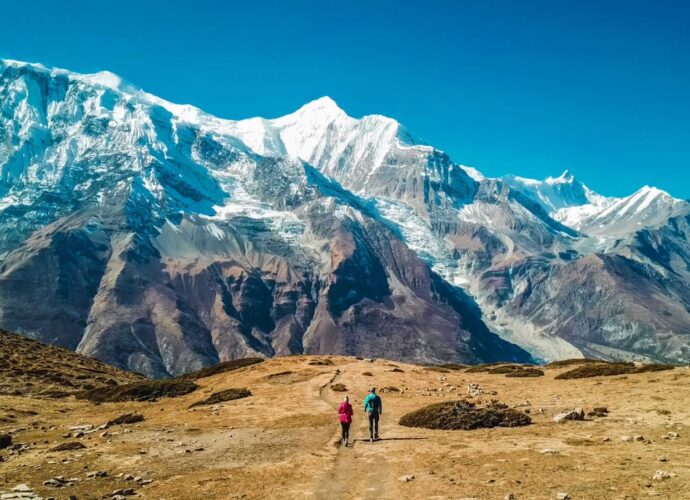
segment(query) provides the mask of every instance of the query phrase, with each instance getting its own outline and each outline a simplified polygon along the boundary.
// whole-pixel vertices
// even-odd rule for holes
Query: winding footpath
[[[318,397],[333,408],[334,426],[337,430],[329,446],[335,441],[338,450],[332,467],[318,478],[314,491],[314,497],[320,499],[344,499],[361,498],[370,499],[395,498],[395,477],[386,457],[390,454],[389,445],[384,441],[369,443],[368,438],[368,421],[359,401],[354,401],[354,396],[350,395],[355,413],[351,430],[351,444],[347,448],[340,445],[340,428],[336,416],[337,408],[341,401],[342,393],[333,392],[329,386],[339,381],[347,374],[347,365],[336,372],[331,381],[321,387]],[[385,438],[389,429],[388,421],[384,412],[380,424],[380,434]],[[347,387],[358,395],[366,393],[366,387]]]

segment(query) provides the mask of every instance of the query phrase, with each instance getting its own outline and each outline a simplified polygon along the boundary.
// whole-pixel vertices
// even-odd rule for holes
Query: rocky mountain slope
[[[329,98],[321,98],[279,119],[223,120],[193,107],[173,104],[151,95],[109,73],[82,75],[31,64],[8,61],[0,62],[0,326],[151,376],[175,375],[235,357],[297,353],[336,353],[387,357],[420,362],[470,362],[542,359],[581,356],[689,361],[688,204],[649,188],[621,201],[593,193],[569,174],[542,182],[519,178],[485,179],[478,171],[455,164],[445,153],[419,141],[394,120],[382,116],[350,117]]]

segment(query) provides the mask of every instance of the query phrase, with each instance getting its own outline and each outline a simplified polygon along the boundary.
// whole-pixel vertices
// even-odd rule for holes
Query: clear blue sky
[[[108,69],[151,92],[174,102],[191,103],[223,118],[282,115],[315,98],[328,94],[353,116],[375,113],[393,116],[424,140],[450,153],[455,161],[472,165],[491,177],[509,173],[538,177],[557,175],[567,167],[594,189],[609,195],[627,195],[644,184],[655,185],[679,197],[690,198],[690,0],[458,1],[245,1],[47,1],[29,0],[1,3],[0,57],[27,60],[84,72]]]

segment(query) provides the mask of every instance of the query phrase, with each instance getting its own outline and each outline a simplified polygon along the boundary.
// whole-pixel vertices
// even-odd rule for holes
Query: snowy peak
[[[558,178],[550,177],[542,181],[509,175],[502,178],[503,182],[539,204],[549,213],[553,213],[565,208],[574,207],[590,204],[600,205],[604,198],[592,191],[584,184],[576,180],[572,173],[567,170]]]
[[[301,121],[306,121],[323,125],[335,121],[349,118],[346,113],[342,110],[332,98],[325,96],[308,103],[304,105],[295,112],[272,121],[278,127]]]
[[[556,184],[572,184],[577,182],[573,174],[569,170],[565,170],[562,175],[556,178],[552,177],[548,177],[545,181],[545,183],[553,185]]]

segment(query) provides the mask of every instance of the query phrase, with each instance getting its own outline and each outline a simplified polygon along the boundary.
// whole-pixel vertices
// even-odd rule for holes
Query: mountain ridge
[[[419,362],[467,362],[546,359],[592,351],[591,342],[600,343],[599,356],[683,361],[689,355],[685,328],[690,325],[687,238],[688,204],[654,189],[616,202],[591,191],[568,173],[542,182],[516,177],[491,179],[453,162],[447,154],[415,139],[396,121],[379,115],[351,118],[329,98],[319,99],[282,118],[231,121],[215,117],[192,106],[174,104],[147,93],[107,72],[84,76],[34,65],[0,63],[0,292],[0,325],[152,376],[175,375],[234,357],[312,352],[394,357]],[[607,308],[592,308],[591,298],[577,295],[583,285],[572,278],[589,262],[608,270],[600,276],[590,275],[596,289],[607,289]],[[647,289],[629,293],[613,272],[656,287],[669,316],[641,308],[648,300]],[[557,322],[577,310],[590,309],[595,316],[562,333]],[[38,294],[46,299],[30,315],[27,306]],[[558,215],[563,209],[583,211],[578,217]],[[663,240],[671,253],[664,253],[657,243]],[[556,295],[567,284],[567,299]],[[62,326],[57,337],[50,324]]]

